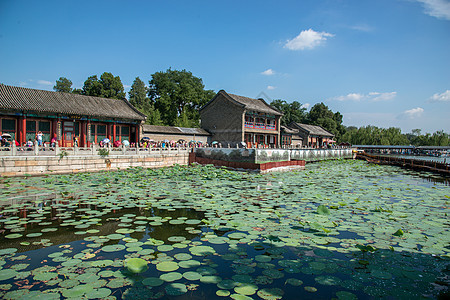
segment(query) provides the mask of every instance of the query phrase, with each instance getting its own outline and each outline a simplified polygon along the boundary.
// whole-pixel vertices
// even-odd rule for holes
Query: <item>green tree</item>
[[[215,94],[213,91],[204,89],[202,79],[192,75],[192,73],[185,70],[180,71],[168,69],[166,72],[157,72],[152,74],[152,78],[149,82],[149,90],[148,95],[152,104],[160,113],[165,125],[173,126],[181,122],[186,123],[184,120],[189,120],[189,124],[196,127],[199,127],[199,109],[211,99]]]
[[[316,103],[311,109],[308,114],[307,122],[312,125],[317,125],[334,134],[339,142],[342,136],[345,132],[345,128],[342,124],[343,119],[342,115],[338,112],[334,113],[323,103]]]
[[[97,75],[93,75],[89,77],[84,83],[82,90],[82,94],[84,95],[100,97],[108,98],[121,99],[125,99],[125,94],[123,85],[119,76],[115,76],[108,72],[104,72],[98,80]]]
[[[132,105],[139,109],[144,107],[145,103],[149,103],[149,98],[147,97],[148,89],[145,85],[145,83],[138,77],[136,77],[133,83],[129,92],[129,100]]]
[[[129,92],[129,99],[130,103],[140,111],[147,116],[146,124],[155,125],[163,125],[159,111],[155,109],[153,105],[150,103],[150,99],[147,97],[148,89],[143,81],[137,76],[133,83]]]
[[[71,93],[72,91],[72,81],[64,77],[60,77],[56,82],[55,86],[52,88],[57,92]]]
[[[283,100],[279,99],[271,102],[270,105],[274,107],[280,111],[284,114],[281,120],[281,125],[286,126],[293,122],[302,123],[306,121],[307,117],[306,108],[302,107],[302,104],[296,101],[291,102],[293,103],[288,103]]]
[[[406,145],[410,144],[408,139],[406,135],[402,134],[400,128],[391,127],[386,129],[384,128],[379,128],[375,126],[367,126],[358,128],[355,127],[347,128],[345,132],[342,137],[342,141],[350,143],[356,145]]]
[[[102,86],[98,79],[97,75],[91,75],[84,83],[84,85],[82,89],[82,93],[83,95],[101,97],[102,95]]]
[[[108,98],[121,99],[125,99],[126,94],[125,94],[123,85],[119,76],[112,76],[114,75],[108,72],[104,72],[101,76],[100,78],[100,82],[102,86],[102,97]]]

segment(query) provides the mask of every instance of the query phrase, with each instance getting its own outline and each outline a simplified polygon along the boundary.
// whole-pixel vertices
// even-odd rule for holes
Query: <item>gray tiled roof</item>
[[[282,133],[283,132],[289,134],[298,134],[299,130],[297,129],[284,126],[281,126]]]
[[[75,115],[104,118],[115,118],[137,120],[145,120],[145,116],[141,113],[125,100],[111,99],[67,93],[56,92],[4,85],[0,83],[0,110],[17,110],[21,111],[42,113]]]
[[[164,133],[169,134],[190,135],[205,135],[209,136],[211,134],[206,131],[206,130],[199,128],[195,128],[173,127],[167,126],[147,125],[143,125],[143,130],[144,134],[147,133]]]
[[[227,93],[223,91],[225,93],[229,96],[234,100],[244,105],[246,109],[256,111],[268,113],[276,115],[282,115],[284,114],[269,105],[262,99],[255,99],[247,97],[231,94]]]
[[[290,127],[299,128],[297,129],[302,129],[307,132],[311,135],[325,136],[328,137],[334,137],[334,134],[331,133],[322,128],[322,127],[314,125],[305,124],[293,122],[288,126]]]
[[[200,110],[202,110],[215,100],[218,95],[221,95],[229,99],[238,105],[248,110],[263,112],[275,115],[279,115],[280,116],[284,114],[269,105],[262,99],[255,99],[237,95],[227,93],[223,90],[220,90],[216,95],[216,96],[203,106]]]

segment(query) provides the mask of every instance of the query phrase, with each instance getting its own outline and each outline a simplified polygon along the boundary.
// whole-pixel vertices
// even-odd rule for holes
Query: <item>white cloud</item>
[[[332,99],[334,99],[340,101],[359,101],[364,98],[364,95],[357,93],[350,93],[350,94],[343,96],[339,96]]]
[[[36,86],[36,84],[41,85],[52,86],[53,84],[52,82],[44,80],[41,80],[29,79],[25,81],[22,81],[18,84],[21,86]]]
[[[421,117],[424,111],[424,109],[419,107],[415,108],[412,109],[408,110],[407,110],[403,112],[403,115],[410,119],[418,118]]]
[[[268,85],[267,88],[269,90],[273,90],[277,88],[274,86]]]
[[[270,76],[275,74],[275,70],[274,72],[272,69],[268,69],[260,73],[263,75]]]
[[[344,96],[339,96],[332,98],[331,99],[331,100],[344,101],[362,101],[364,100],[376,102],[377,101],[385,101],[394,99],[396,96],[397,92],[387,92],[383,93],[377,92],[370,92],[370,93],[366,95],[358,93],[350,93]]]
[[[304,104],[300,107],[307,109],[312,105],[310,103],[306,103]]]
[[[44,80],[36,80],[37,83],[41,85],[52,85],[52,82]]]
[[[370,32],[374,30],[374,28],[368,25],[364,24],[359,24],[357,25],[349,26],[349,28],[357,31],[368,32]]]
[[[430,102],[450,102],[450,90],[446,90],[446,91],[440,94],[437,93],[433,95],[430,99]]]
[[[306,30],[302,31],[299,35],[292,39],[287,41],[284,47],[290,50],[299,50],[312,49],[326,41],[328,37],[332,37],[335,35],[330,33],[324,32],[317,32],[311,29]]]
[[[422,3],[425,9],[425,13],[436,18],[450,20],[450,1],[444,0],[416,0],[421,3]]]
[[[367,95],[371,98],[372,101],[384,101],[391,100],[396,97],[397,92],[388,92],[382,93],[376,92],[372,92]]]

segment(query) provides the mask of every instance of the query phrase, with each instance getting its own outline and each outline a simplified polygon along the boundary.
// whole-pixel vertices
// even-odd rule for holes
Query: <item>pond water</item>
[[[0,178],[0,299],[297,299],[392,299],[448,296],[450,222],[448,217],[450,196],[448,184],[436,175],[417,173],[390,166],[378,166],[359,161],[342,160],[309,164],[306,169],[298,172],[262,174],[236,172],[209,166],[179,167],[150,170],[136,168],[114,172],[22,178]]]

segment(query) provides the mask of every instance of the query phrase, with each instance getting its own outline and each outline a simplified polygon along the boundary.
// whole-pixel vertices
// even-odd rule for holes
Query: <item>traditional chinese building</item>
[[[281,146],[284,148],[290,148],[294,147],[297,148],[301,148],[303,145],[303,139],[300,135],[299,133],[299,129],[295,129],[287,127],[288,126],[281,126]]]
[[[269,105],[262,99],[256,99],[230,94],[222,90],[217,93],[213,99],[200,109],[201,123],[201,127],[211,133],[213,141],[219,142],[224,146],[228,144],[233,147],[237,144],[245,142],[248,147],[258,146],[273,147],[279,147],[280,143],[280,119],[283,114],[279,111]]]
[[[143,125],[142,136],[150,139],[156,141],[165,141],[165,140],[178,142],[177,141],[183,140],[187,142],[195,141],[196,142],[200,142],[204,144],[212,142],[210,140],[211,134],[201,128],[192,128],[164,126],[150,125]]]
[[[138,141],[140,136],[141,124],[147,118],[126,100],[104,98],[18,87],[0,84],[0,132],[10,134],[12,138],[22,144],[29,140],[34,141],[36,135],[40,130],[43,134],[44,142],[48,143],[56,135],[60,146],[73,146],[74,138],[78,137],[80,147],[89,146],[93,143],[98,143],[107,137],[111,142],[127,140],[132,143]]]
[[[334,135],[324,129],[320,126],[292,122],[287,128],[297,130],[299,131],[294,135],[297,135],[303,139],[303,145],[308,147],[317,148],[323,147],[328,144],[336,142],[333,139]]]

